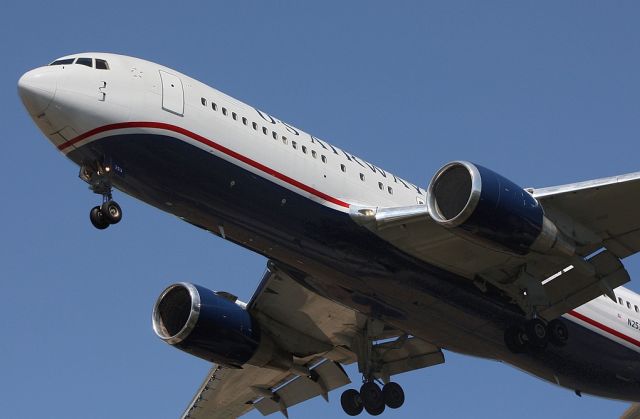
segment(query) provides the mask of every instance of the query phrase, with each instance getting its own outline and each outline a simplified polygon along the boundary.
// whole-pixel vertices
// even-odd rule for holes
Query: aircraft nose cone
[[[32,116],[37,116],[43,113],[50,103],[54,96],[57,88],[57,73],[48,69],[35,69],[24,74],[18,81],[18,92],[22,100],[24,105]]]

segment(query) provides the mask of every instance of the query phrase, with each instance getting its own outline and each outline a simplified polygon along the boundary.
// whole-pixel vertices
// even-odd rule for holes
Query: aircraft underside
[[[147,203],[258,253],[284,266],[296,280],[321,295],[369,316],[374,317],[442,348],[479,357],[502,360],[549,381],[574,390],[612,398],[640,401],[640,366],[635,352],[571,321],[564,320],[571,338],[564,347],[550,346],[543,350],[514,355],[504,344],[504,329],[524,319],[521,310],[497,294],[492,299],[467,280],[419,260],[399,250],[356,223],[346,214],[315,202],[176,138],[149,134],[124,134],[105,137],[69,152],[68,157],[81,166],[101,162],[118,168],[113,178],[113,186]]]

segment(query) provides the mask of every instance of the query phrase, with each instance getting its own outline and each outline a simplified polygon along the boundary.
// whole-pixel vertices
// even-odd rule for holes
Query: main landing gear
[[[79,177],[90,185],[90,189],[95,193],[102,195],[102,204],[92,208],[89,215],[92,225],[99,230],[103,230],[111,225],[116,224],[122,220],[122,208],[112,199],[112,190],[111,177],[113,174],[113,168],[109,165],[96,162],[90,165],[82,165]]]
[[[394,382],[387,382],[382,388],[374,381],[365,381],[359,391],[353,389],[349,389],[343,392],[341,398],[341,404],[344,411],[351,416],[358,416],[364,409],[371,415],[376,416],[382,414],[386,407],[396,409],[402,406],[404,402],[404,392],[401,386]]]
[[[357,354],[359,371],[363,377],[363,383],[359,390],[349,389],[343,392],[341,396],[341,405],[346,414],[352,416],[358,416],[364,409],[371,415],[376,416],[382,414],[386,407],[397,409],[403,405],[405,398],[404,391],[400,385],[390,381],[389,375],[383,373],[383,363],[380,354],[374,348],[374,337],[381,335],[384,325],[369,318],[361,336],[355,342],[354,348]],[[397,342],[401,346],[406,339],[406,334],[403,338],[399,338]],[[378,383],[380,377],[384,382],[382,389]]]
[[[569,336],[567,327],[562,319],[555,319],[548,323],[538,318],[534,318],[526,321],[520,325],[509,326],[505,331],[504,337],[505,343],[510,351],[517,354],[535,351],[544,350],[549,343],[559,347],[566,345]]]
[[[122,219],[122,211],[119,205],[109,197],[107,197],[102,205],[93,207],[90,211],[90,221],[94,227],[100,230],[106,229],[109,225],[116,224]]]

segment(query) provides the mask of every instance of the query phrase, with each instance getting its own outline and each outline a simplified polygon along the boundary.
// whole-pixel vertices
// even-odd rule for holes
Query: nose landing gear
[[[122,220],[122,208],[112,199],[112,190],[111,177],[113,173],[113,168],[109,165],[96,162],[91,165],[83,165],[80,170],[80,178],[89,184],[90,189],[95,193],[102,195],[102,204],[91,209],[89,214],[90,220],[93,226],[100,230],[106,229],[110,225],[116,224]]]
[[[93,207],[90,211],[90,221],[94,227],[101,230],[106,229],[109,225],[116,224],[122,219],[122,211],[119,205],[111,199],[107,199],[102,205]]]

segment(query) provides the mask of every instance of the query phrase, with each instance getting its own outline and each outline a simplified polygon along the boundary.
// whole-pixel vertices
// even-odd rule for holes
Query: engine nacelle
[[[247,310],[228,298],[198,285],[183,282],[171,285],[162,292],[154,306],[152,320],[153,328],[158,337],[171,345],[200,358],[230,367],[240,368],[245,364],[288,370],[292,367],[292,355],[284,352],[278,348],[270,337],[262,333],[259,325]]]
[[[522,188],[504,177],[484,167],[463,161],[457,161],[445,165],[435,175],[428,186],[427,203],[430,215],[433,220],[447,228],[455,229],[474,239],[487,242],[517,254],[525,254],[532,250],[541,253],[555,253],[572,256],[576,248],[544,214],[543,208],[534,197]]]

